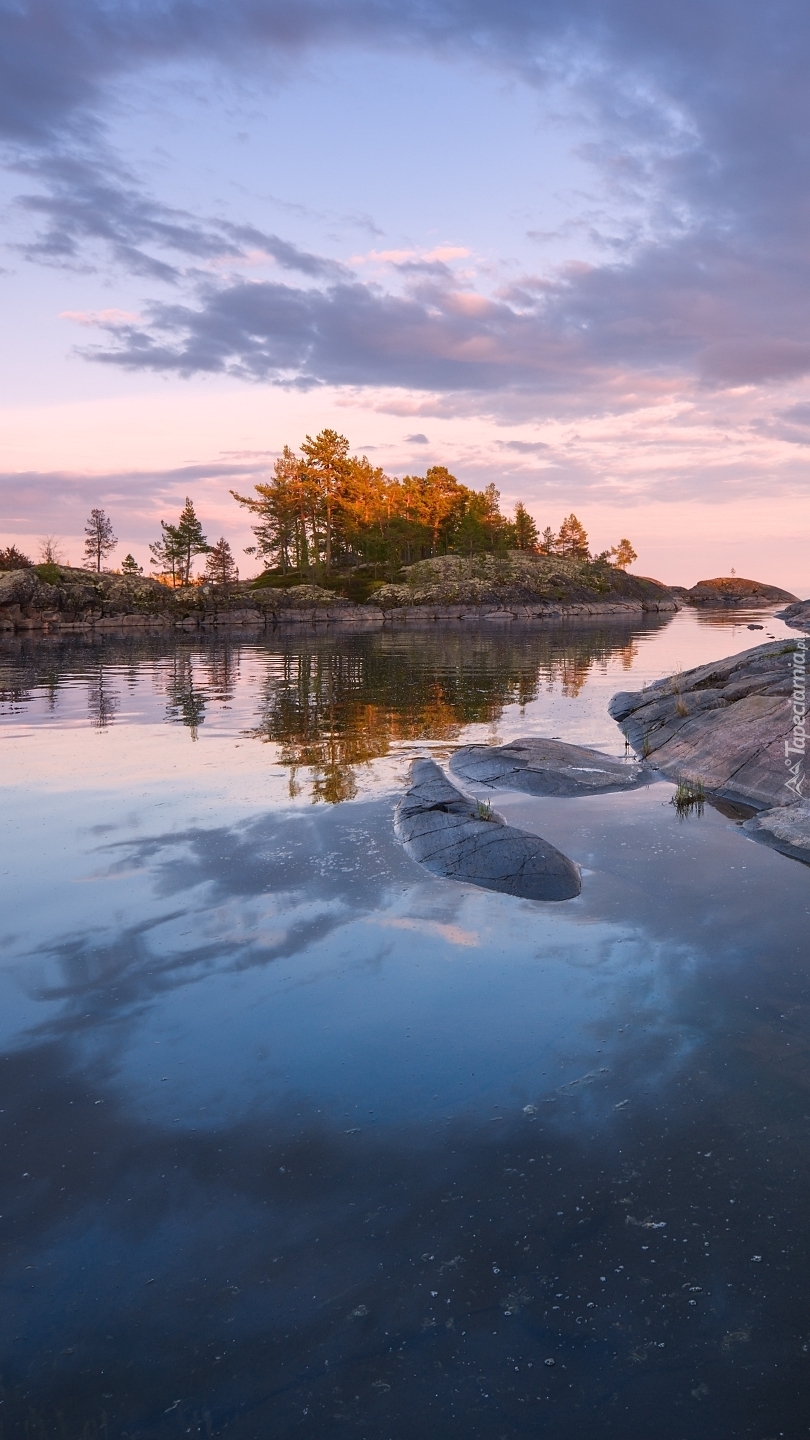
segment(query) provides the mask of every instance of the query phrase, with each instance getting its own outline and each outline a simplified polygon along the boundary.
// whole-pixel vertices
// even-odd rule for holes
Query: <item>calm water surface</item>
[[[1,1257],[0,1435],[11,1437],[351,1437],[356,1440],[648,1437],[791,1437],[810,1434],[808,869],[747,840],[733,811],[678,820],[666,781],[624,796],[555,801],[496,791],[497,810],[547,837],[584,867],[579,899],[545,907],[431,877],[408,859],[392,837],[392,813],[414,754],[447,758],[458,743],[543,733],[624,752],[606,708],[611,693],[788,632],[779,620],[689,614],[575,629],[463,628],[355,636],[337,631],[267,638],[6,642],[0,649],[3,816],[0,1001]]]

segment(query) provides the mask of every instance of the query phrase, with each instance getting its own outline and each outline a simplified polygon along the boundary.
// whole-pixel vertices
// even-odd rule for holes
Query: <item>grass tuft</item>
[[[677,783],[675,793],[672,797],[670,803],[674,806],[679,817],[684,818],[694,810],[700,815],[703,811],[705,796],[704,786],[702,780],[680,779]]]
[[[493,821],[494,817],[492,811],[491,802],[487,801],[486,802],[477,800],[477,808],[478,818],[485,821]]]

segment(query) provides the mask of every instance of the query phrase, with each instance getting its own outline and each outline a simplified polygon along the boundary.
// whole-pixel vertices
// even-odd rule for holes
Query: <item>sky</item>
[[[506,512],[521,499],[544,529],[575,510],[598,551],[628,535],[640,556],[634,570],[682,585],[731,571],[808,594],[810,418],[810,10],[796,0],[681,0],[677,7],[622,0],[238,0],[0,0],[0,307],[0,546],[14,541],[36,556],[41,536],[59,535],[66,558],[78,564],[89,507],[105,507],[125,552],[148,564],[148,544],[191,494],[210,540],[226,535],[250,574],[248,519],[228,495],[266,477],[282,447],[330,425],[392,475],[445,463],[467,486],[498,485]]]

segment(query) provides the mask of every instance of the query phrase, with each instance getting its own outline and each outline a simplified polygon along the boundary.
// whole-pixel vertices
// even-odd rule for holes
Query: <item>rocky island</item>
[[[467,559],[450,555],[417,562],[386,583],[355,574],[317,575],[317,582],[268,572],[257,579],[224,587],[197,584],[173,589],[150,577],[43,564],[0,573],[0,631],[4,633],[243,626],[263,628],[289,624],[369,624],[502,619],[552,619],[678,610],[682,602],[660,582],[631,576],[610,564],[512,552],[506,556],[482,555]]]

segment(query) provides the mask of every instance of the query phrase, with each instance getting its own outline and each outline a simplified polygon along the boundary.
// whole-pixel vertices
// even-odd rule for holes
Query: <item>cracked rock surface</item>
[[[659,681],[640,692],[616,694],[608,708],[635,749],[650,759],[651,764],[669,778],[700,780],[709,793],[760,808],[788,804],[797,798],[787,786],[792,774],[786,763],[785,745],[791,738],[793,723],[793,661],[798,642],[776,641]]]
[[[502,747],[471,745],[458,750],[450,760],[450,769],[463,780],[495,787],[515,789],[542,796],[572,797],[634,789],[655,779],[655,772],[644,763],[623,761],[589,748],[538,737],[524,737]]]
[[[524,898],[546,901],[560,901],[576,897],[581,891],[580,867],[542,838],[506,824],[500,817],[482,818],[477,802],[467,798],[453,785],[435,762],[425,759],[413,761],[410,788],[395,809],[395,833],[413,859],[435,874]]]

